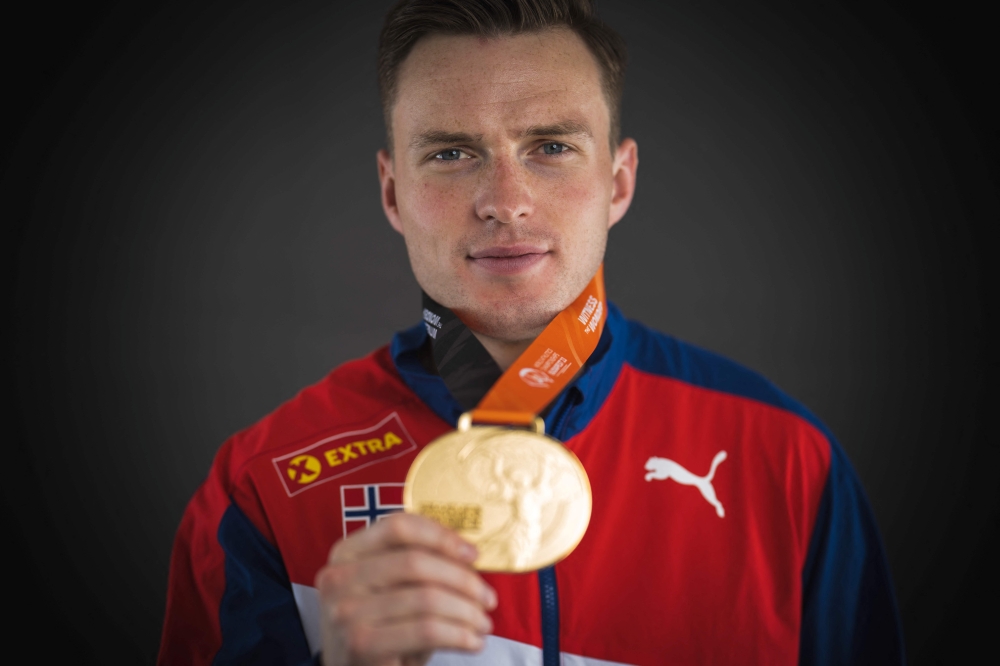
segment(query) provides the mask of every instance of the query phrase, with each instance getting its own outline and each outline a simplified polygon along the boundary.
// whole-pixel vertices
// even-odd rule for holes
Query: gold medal
[[[526,572],[550,565],[566,557],[582,539],[589,523],[592,507],[591,489],[585,469],[575,455],[558,441],[544,434],[544,422],[536,416],[533,430],[488,426],[471,426],[471,414],[463,414],[458,423],[458,429],[435,440],[422,450],[413,463],[406,478],[403,501],[406,512],[425,515],[455,530],[479,549],[479,556],[473,566],[481,571]]]
[[[544,568],[566,557],[582,539],[592,514],[592,494],[586,471],[576,456],[558,441],[544,435],[544,421],[536,416],[565,388],[595,350],[604,327],[605,299],[602,266],[573,303],[558,314],[492,386],[475,409],[459,417],[458,429],[433,441],[417,455],[408,473],[403,491],[404,511],[426,515],[455,530],[480,550],[474,566],[484,571],[523,572]],[[498,426],[472,426],[473,418],[478,423],[531,426],[532,430]]]

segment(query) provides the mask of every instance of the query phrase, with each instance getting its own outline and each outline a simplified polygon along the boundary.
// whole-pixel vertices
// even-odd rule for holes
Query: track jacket
[[[575,452],[587,470],[593,491],[592,521],[581,543],[565,560],[534,574],[485,574],[500,596],[493,631],[481,655],[437,652],[431,664],[815,664],[902,663],[902,642],[888,568],[869,504],[844,452],[815,417],[760,376],[732,362],[625,319],[612,304],[600,343],[580,374],[547,411],[546,430]],[[390,345],[342,366],[221,446],[207,479],[190,502],[175,539],[160,664],[298,664],[313,661],[320,647],[318,594],[312,583],[335,541],[402,507],[402,481],[420,448],[455,427],[461,409],[439,376],[423,367],[418,351],[428,337],[423,324],[397,334]]]

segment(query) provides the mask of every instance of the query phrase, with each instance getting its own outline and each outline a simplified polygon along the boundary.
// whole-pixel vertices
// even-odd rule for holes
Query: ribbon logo
[[[546,373],[535,368],[528,367],[520,370],[519,375],[524,382],[530,386],[537,388],[546,388],[553,382],[553,378]]]

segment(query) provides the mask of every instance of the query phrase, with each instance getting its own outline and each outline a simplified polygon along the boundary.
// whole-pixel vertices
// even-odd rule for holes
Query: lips
[[[472,259],[493,258],[509,258],[534,254],[544,254],[548,252],[544,247],[524,244],[504,246],[497,246],[481,249],[470,253],[469,255]]]
[[[470,253],[469,257],[476,266],[494,274],[509,275],[520,273],[527,270],[541,261],[547,256],[548,251],[545,247],[521,244],[508,246],[497,246],[480,249]]]

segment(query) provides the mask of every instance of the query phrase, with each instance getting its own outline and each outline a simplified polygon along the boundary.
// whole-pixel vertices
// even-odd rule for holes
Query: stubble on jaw
[[[448,284],[440,297],[428,292],[435,300],[450,308],[473,332],[507,343],[517,343],[533,340],[556,316],[576,299],[596,272],[604,255],[607,239],[606,233],[597,247],[586,247],[585,251],[593,253],[594,259],[586,264],[570,264],[567,269],[555,271],[557,276],[542,295],[532,297],[525,294],[524,283],[532,281],[531,277],[516,279],[497,279],[487,296],[473,294],[466,286],[466,281],[456,279]],[[559,254],[565,249],[554,245],[553,254],[546,260],[562,263]],[[539,235],[518,237],[519,242],[540,241]]]
[[[527,302],[513,294],[508,298],[500,298],[491,303],[491,307],[470,309],[453,308],[454,313],[474,332],[507,343],[519,343],[534,340],[561,309],[554,309],[541,302]]]
[[[451,310],[473,331],[497,340],[512,343],[533,339],[566,307],[575,300],[593,276],[603,259],[607,241],[607,230],[598,238],[576,238],[560,232],[561,225],[548,226],[533,220],[527,223],[475,222],[477,226],[450,243],[448,248],[429,248],[421,245],[428,240],[415,234],[404,235],[413,272],[422,289],[437,302]],[[529,271],[528,275],[494,276],[486,277],[472,265],[471,252],[490,247],[524,245],[548,249],[541,272]],[[441,266],[451,266],[449,278],[442,279]],[[548,284],[543,290],[538,288],[539,282]],[[589,261],[581,255],[589,255]]]

